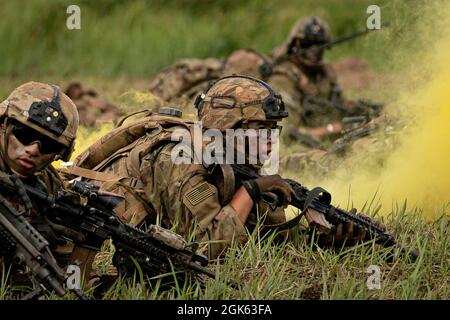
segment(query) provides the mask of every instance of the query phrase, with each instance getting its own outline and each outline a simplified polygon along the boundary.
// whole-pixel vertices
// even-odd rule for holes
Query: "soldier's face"
[[[318,63],[322,61],[323,59],[323,50],[318,50],[313,47],[311,49],[306,51],[304,55],[304,58],[314,63]]]
[[[20,176],[24,177],[28,177],[48,166],[56,157],[57,153],[41,153],[42,141],[37,140],[25,146],[12,132],[2,133],[7,135],[7,149],[8,163],[11,170]],[[4,139],[1,137],[0,142],[3,148]]]
[[[294,42],[294,46],[297,53],[302,53],[296,57],[301,61],[306,61],[315,64],[322,62],[323,59],[324,49],[317,49],[326,43],[325,41],[309,40],[301,40],[299,39]]]
[[[251,121],[244,127],[248,129],[254,129],[250,132],[256,134],[257,147],[260,152],[259,154],[267,157],[264,159],[259,159],[263,162],[269,159],[272,150],[272,143],[275,143],[275,141],[272,141],[272,130],[279,130],[282,128],[276,124],[278,123],[274,121],[263,122],[255,121]],[[260,133],[264,130],[266,134],[262,135]]]

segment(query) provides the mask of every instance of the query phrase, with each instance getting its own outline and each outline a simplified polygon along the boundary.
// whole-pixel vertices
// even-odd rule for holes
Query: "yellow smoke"
[[[115,126],[111,123],[106,123],[95,129],[91,128],[80,127],[77,136],[74,152],[72,156],[72,160],[78,155],[87,149],[91,145],[95,142],[100,138],[115,128]]]
[[[75,157],[85,150],[100,138],[105,135],[109,132],[114,129],[114,123],[105,123],[100,126],[93,128],[88,128],[80,126],[77,133],[77,137],[75,143],[75,148],[73,153],[71,157],[72,162],[75,158]],[[57,168],[62,167],[62,161],[56,161],[53,165]]]
[[[408,89],[402,89],[393,105],[404,119],[412,120],[408,127],[401,132],[399,147],[386,156],[384,167],[375,169],[367,166],[365,162],[355,163],[350,156],[338,170],[321,181],[311,179],[311,186],[319,184],[329,190],[334,196],[333,202],[345,207],[349,199],[358,210],[376,194],[376,202],[382,205],[382,212],[387,213],[397,204],[401,206],[406,199],[409,208],[414,207],[422,209],[425,216],[429,218],[435,218],[444,212],[449,213],[450,195],[450,18],[436,15],[434,19],[440,19],[439,33],[433,32],[440,37],[434,39],[432,46],[424,47],[419,61],[412,60],[411,69],[404,72],[402,77]],[[438,9],[442,12],[450,12],[450,4],[442,2]],[[423,33],[427,38],[432,32],[425,30],[425,22]],[[405,52],[403,60],[415,55]],[[366,153],[367,160],[372,156]]]
[[[153,94],[146,92],[142,92],[134,89],[130,89],[118,97],[121,107],[125,109],[129,114],[140,111],[160,108],[164,103],[160,98]],[[98,122],[96,126],[92,128],[88,128],[83,126],[80,126],[77,133],[77,137],[75,143],[75,148],[70,160],[72,161],[81,153],[103,136],[105,135],[115,128],[115,126],[112,122],[120,119],[111,119],[111,122]],[[126,123],[131,122],[143,114],[139,114],[126,120]],[[53,165],[58,168],[62,166],[62,161],[56,161]]]

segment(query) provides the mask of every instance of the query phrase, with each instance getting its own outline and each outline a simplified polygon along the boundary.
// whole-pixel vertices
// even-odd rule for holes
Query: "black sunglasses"
[[[34,142],[38,141],[40,146],[40,152],[44,154],[59,153],[65,148],[65,146],[49,137],[46,136],[37,131],[18,122],[12,122],[12,128],[11,133],[24,145],[29,145]]]

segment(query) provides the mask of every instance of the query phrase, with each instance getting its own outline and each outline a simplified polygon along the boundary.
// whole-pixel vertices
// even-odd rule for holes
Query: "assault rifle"
[[[345,145],[337,147],[338,151],[348,144],[347,139],[353,140],[354,138],[367,135],[376,130],[377,128],[368,127],[364,126],[373,119],[381,115],[381,112],[384,105],[379,103],[375,103],[361,99],[355,101],[352,110],[346,109],[339,100],[332,101],[321,97],[306,96],[303,101],[304,109],[303,117],[306,124],[312,126],[315,120],[315,116],[330,116],[333,112],[337,115],[347,115],[340,119],[343,127],[341,134],[346,138],[342,140]],[[287,131],[287,136],[291,139],[310,148],[315,148],[320,147],[321,141],[307,133],[301,133],[296,127],[288,126]]]
[[[273,66],[282,61],[288,60],[290,56],[303,56],[308,53],[312,53],[314,54],[323,50],[330,49],[334,46],[364,35],[371,32],[379,29],[370,29],[366,28],[366,29],[354,32],[348,35],[342,37],[335,40],[324,43],[319,45],[315,45],[302,49],[297,49],[300,47],[296,41],[300,41],[299,37],[294,41],[291,42],[287,50],[287,54],[278,57],[271,62],[265,62],[260,65],[258,69],[262,79],[266,79],[273,74]],[[380,29],[386,27],[390,26],[390,22],[386,22],[381,24]]]
[[[18,212],[7,199],[2,196],[4,184],[2,180],[2,185],[0,197],[0,255],[9,258],[18,265],[26,265],[31,271],[34,277],[40,285],[36,290],[26,295],[23,299],[32,299],[40,295],[44,290],[56,292],[57,295],[62,296],[65,294],[64,284],[66,283],[67,277],[66,273],[60,268],[56,260],[50,251],[49,244],[45,238],[27,221],[22,212]],[[31,203],[24,190],[18,177],[11,175],[11,181],[16,188],[15,190],[25,200],[24,205],[26,209],[31,209]],[[83,300],[87,299],[81,290],[77,289],[71,289],[79,299]],[[7,186],[8,192],[13,186]]]
[[[311,135],[307,133],[303,133],[298,130],[298,128],[288,125],[286,131],[287,129],[287,136],[291,139],[310,148],[316,148],[320,146],[320,142],[318,139]]]
[[[321,116],[328,115],[333,112],[337,112],[340,114],[350,117],[363,116],[373,118],[380,116],[384,105],[380,103],[376,103],[363,99],[359,99],[353,102],[353,106],[351,110],[344,106],[340,99],[328,99],[323,97],[309,96],[305,96],[303,100],[304,116],[306,122],[311,116],[317,115]]]
[[[360,116],[344,117],[342,120],[343,127],[345,128],[343,131],[344,134],[354,129],[362,126],[366,124],[371,120],[370,117],[366,116],[367,115],[364,115]]]
[[[183,282],[183,275],[194,276],[202,274],[214,279],[217,275],[207,268],[208,258],[196,252],[198,245],[196,242],[189,244],[179,235],[156,225],[150,225],[146,232],[124,223],[118,219],[112,210],[124,199],[114,194],[99,192],[97,187],[84,182],[74,181],[71,185],[71,190],[61,190],[51,195],[25,184],[21,185],[26,195],[35,200],[48,206],[47,215],[53,222],[71,229],[84,235],[86,240],[80,244],[98,251],[105,240],[111,239],[116,249],[113,260],[120,273],[128,274],[139,267],[145,275],[157,276],[163,274],[174,274],[178,281]],[[0,192],[18,192],[11,184],[5,183],[5,179],[0,179]],[[236,284],[232,280],[228,280],[228,284],[234,288]],[[84,202],[80,199],[79,194],[84,198]]]
[[[376,117],[380,116],[382,111],[384,107],[384,104],[380,103],[375,103],[365,99],[359,99],[355,101],[356,105],[350,113],[352,113],[350,115],[354,116],[363,114],[372,117]]]
[[[328,152],[331,153],[338,153],[340,152],[350,145],[351,142],[359,138],[365,137],[377,131],[380,127],[378,124],[374,123],[369,124],[364,122],[360,122],[356,127],[345,130],[343,137],[342,137],[335,141],[335,143],[329,147]]]
[[[345,107],[340,99],[333,99],[333,100],[323,97],[306,95],[303,99],[303,109],[305,121],[312,116],[317,115],[327,115],[333,112],[338,112],[341,114],[348,114],[349,110]]]
[[[366,28],[366,29],[358,31],[352,33],[332,41],[327,42],[323,44],[310,47],[305,49],[299,50],[294,53],[300,55],[305,53],[305,51],[313,50],[318,51],[329,49],[336,45],[346,42],[353,39],[364,35],[373,31],[380,30],[378,29],[370,29]],[[390,22],[386,22],[382,24],[381,23],[381,28],[388,27],[390,24]]]
[[[328,221],[334,225],[351,222],[356,228],[365,230],[366,235],[364,241],[373,240],[377,243],[386,247],[398,246],[396,239],[390,234],[385,231],[382,227],[370,220],[362,216],[354,214],[331,205],[331,194],[325,190],[319,187],[309,190],[297,182],[291,179],[283,179],[294,189],[291,205],[301,210],[304,214],[309,207],[323,214]],[[261,177],[259,174],[242,165],[231,164],[238,185],[244,181]],[[282,205],[281,197],[272,193],[262,193],[262,199],[272,207],[276,207]],[[302,216],[301,214],[275,229],[279,230],[293,227],[298,224]],[[418,255],[416,252],[408,250],[404,248],[400,248],[402,252],[408,254],[412,261],[417,259]]]

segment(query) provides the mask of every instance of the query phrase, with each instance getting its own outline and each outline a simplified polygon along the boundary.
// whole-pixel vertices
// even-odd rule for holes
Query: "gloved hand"
[[[85,237],[80,233],[74,230],[58,224],[52,222],[47,217],[43,215],[39,215],[33,219],[31,223],[42,235],[50,244],[53,249],[59,245],[64,245],[68,242],[63,238],[63,236],[68,238],[74,241],[81,242],[85,240]]]
[[[351,222],[341,223],[336,226],[331,225],[325,218],[324,214],[312,209],[308,209],[305,216],[311,227],[317,228],[320,232],[318,236],[318,244],[322,247],[328,247],[332,246],[337,247],[341,247],[344,243],[346,247],[353,245],[360,241],[364,240],[366,237],[366,231],[357,227]],[[363,214],[359,214],[360,217],[370,222],[375,224],[382,229],[387,230],[384,226]],[[356,214],[356,209],[352,209],[350,213]]]
[[[370,223],[375,225],[382,230],[384,231],[382,232],[386,232],[387,229],[385,225],[381,224],[380,222],[375,220],[369,216],[365,214],[361,213],[357,215],[359,216],[359,217],[369,222]],[[356,212],[356,209],[353,209],[349,212]]]
[[[292,201],[292,193],[294,192],[291,186],[286,182],[278,175],[269,175],[267,176],[263,176],[259,178],[252,180],[245,181],[243,185],[249,194],[253,201],[258,202],[261,198],[261,194],[267,192],[271,192],[276,194],[282,197],[284,207]]]

